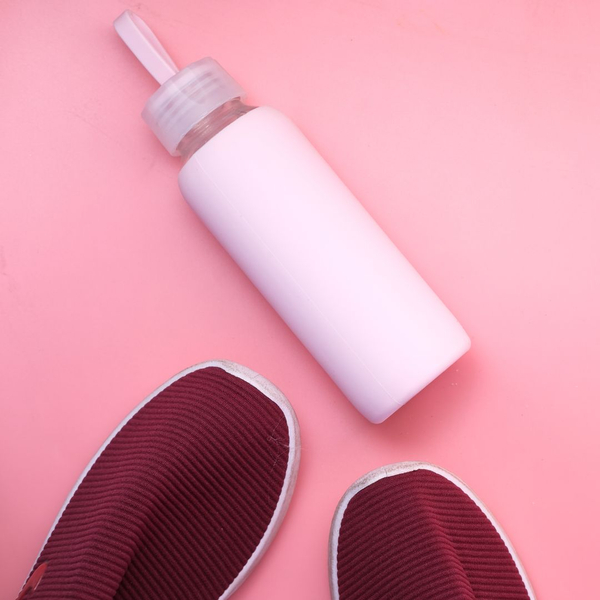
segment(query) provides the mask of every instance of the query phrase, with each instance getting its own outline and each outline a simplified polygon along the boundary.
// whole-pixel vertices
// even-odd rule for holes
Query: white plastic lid
[[[114,28],[127,46],[161,86],[149,99],[142,113],[143,118],[167,150],[174,156],[178,154],[177,148],[182,139],[198,122],[227,101],[245,96],[244,90],[237,83],[214,59],[208,57],[200,60],[179,71],[156,37],[142,19],[131,11],[127,10],[114,21]]]

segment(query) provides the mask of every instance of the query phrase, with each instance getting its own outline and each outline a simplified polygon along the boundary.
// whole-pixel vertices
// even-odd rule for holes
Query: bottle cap
[[[214,59],[207,57],[193,63],[180,71],[148,26],[141,18],[130,10],[125,10],[114,22],[115,29],[121,38],[142,64],[161,86],[150,98],[141,115],[167,150],[174,156],[178,155],[177,147],[183,138],[198,122],[227,101],[245,96],[244,90]]]

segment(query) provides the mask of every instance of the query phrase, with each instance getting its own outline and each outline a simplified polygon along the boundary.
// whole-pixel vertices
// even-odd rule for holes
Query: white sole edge
[[[157,395],[177,380],[195,371],[210,367],[217,367],[255,387],[280,408],[284,414],[289,432],[289,448],[288,463],[280,497],[272,518],[260,542],[246,564],[234,580],[220,597],[219,600],[226,600],[235,592],[259,561],[271,542],[280,526],[289,506],[297,478],[300,456],[300,440],[299,425],[294,410],[285,395],[271,382],[261,375],[246,367],[230,361],[214,360],[200,363],[182,371],[168,380],[148,396],[129,413],[105,441],[82,472],[55,519],[32,567],[36,564],[43,550],[67,506],[83,480],[104,450],[129,420]]]
[[[495,528],[505,544],[516,566],[531,600],[536,600],[534,591],[523,566],[510,540],[500,525],[488,509],[466,484],[451,473],[435,465],[423,462],[403,462],[382,467],[372,471],[360,478],[350,486],[341,499],[335,511],[330,531],[329,542],[329,574],[330,588],[332,600],[339,600],[339,587],[337,577],[337,559],[339,534],[345,510],[354,496],[367,487],[384,478],[418,470],[429,470],[442,476],[460,488],[482,511]]]

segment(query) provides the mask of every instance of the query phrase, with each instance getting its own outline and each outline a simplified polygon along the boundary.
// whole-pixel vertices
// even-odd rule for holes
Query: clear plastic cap
[[[142,116],[164,146],[173,155],[178,155],[177,148],[180,142],[192,127],[214,110],[229,100],[244,96],[244,91],[235,81],[214,59],[208,57],[191,64],[166,81],[150,98],[143,109]]]
[[[132,11],[127,10],[114,21],[114,27],[121,38],[143,65],[161,86],[149,99],[142,113],[143,118],[167,150],[174,156],[178,155],[177,148],[184,137],[198,122],[227,101],[245,96],[244,89],[213,59],[208,57],[193,63],[180,71],[145,22]]]

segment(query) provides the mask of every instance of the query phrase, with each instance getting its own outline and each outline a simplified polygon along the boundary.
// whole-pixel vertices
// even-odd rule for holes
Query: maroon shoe
[[[190,368],[171,379],[140,404],[110,436],[83,473],[58,516],[34,566],[34,570],[20,597],[30,600],[158,600],[175,599],[213,600],[229,598],[255,565],[271,541],[287,509],[295,483],[300,453],[298,425],[291,405],[274,385],[249,369],[229,362],[209,362]]]
[[[408,462],[384,467],[368,474],[351,486],[338,505],[331,528],[329,562],[332,600],[456,600],[460,599],[529,600],[535,597],[522,565],[505,533],[479,499],[457,478],[440,468],[429,464]]]

